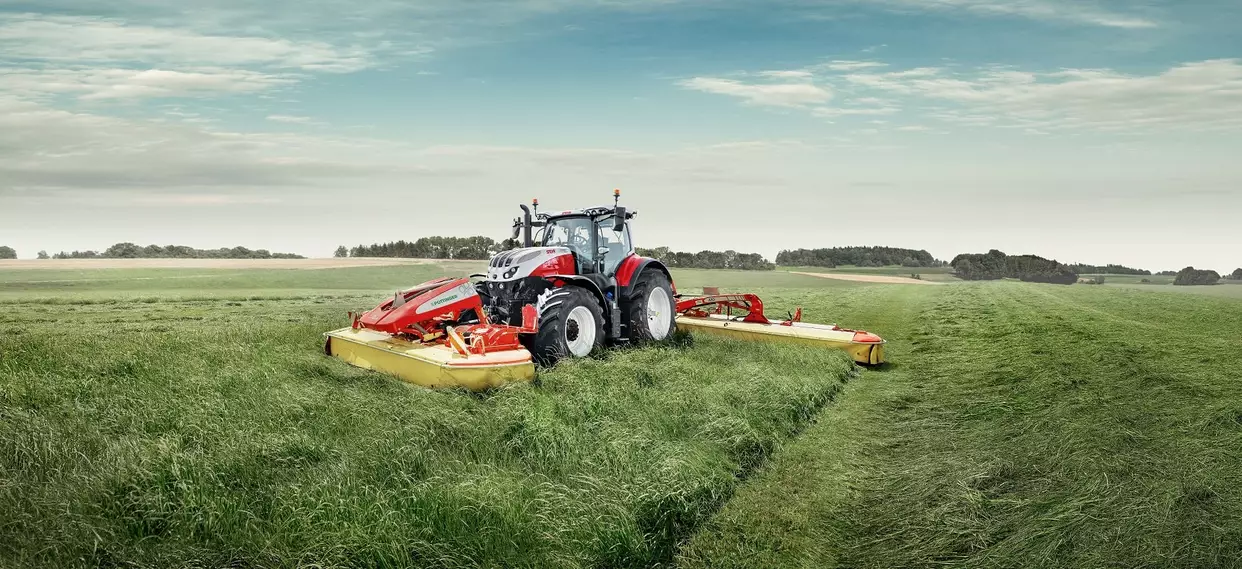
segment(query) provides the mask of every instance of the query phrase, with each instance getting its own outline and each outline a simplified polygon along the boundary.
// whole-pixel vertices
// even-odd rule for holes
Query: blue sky
[[[30,258],[39,250],[101,249],[118,240],[213,247],[240,244],[322,257],[337,245],[447,234],[504,235],[518,203],[537,195],[550,206],[602,204],[615,186],[639,213],[639,242],[690,250],[731,248],[773,255],[782,248],[875,244],[924,248],[941,258],[993,248],[1091,263],[1124,263],[1157,270],[1193,265],[1226,270],[1242,264],[1235,227],[1242,207],[1242,66],[1242,5],[1234,1],[908,0],[686,0],[338,1],[208,2],[199,6],[145,0],[0,2],[0,241]]]

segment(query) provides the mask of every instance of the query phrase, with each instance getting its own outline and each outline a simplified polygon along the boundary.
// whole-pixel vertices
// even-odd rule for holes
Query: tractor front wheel
[[[633,344],[640,344],[662,341],[671,336],[675,326],[675,303],[670,280],[662,271],[650,269],[643,272],[635,284],[626,309],[626,321],[629,327],[629,336]]]
[[[550,366],[560,359],[567,357],[586,357],[603,345],[605,335],[603,325],[603,310],[595,296],[587,290],[576,286],[567,286],[550,290],[541,295],[537,307],[539,311],[539,328],[529,347],[535,362],[545,366]]]

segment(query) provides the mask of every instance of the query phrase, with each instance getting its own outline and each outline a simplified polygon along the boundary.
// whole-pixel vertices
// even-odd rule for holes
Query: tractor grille
[[[538,277],[528,277],[511,281],[488,281],[482,284],[480,292],[488,318],[495,322],[517,326],[521,324],[521,308],[527,304],[535,304],[541,294],[551,286],[545,279]]]

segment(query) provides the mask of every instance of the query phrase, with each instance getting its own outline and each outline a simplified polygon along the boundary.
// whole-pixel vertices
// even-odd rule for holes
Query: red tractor
[[[759,339],[843,348],[859,363],[876,364],[882,362],[884,340],[868,332],[801,322],[801,309],[787,321],[767,320],[761,299],[752,294],[719,294],[680,298],[667,267],[661,261],[636,255],[628,223],[636,214],[617,204],[618,190],[612,206],[539,214],[537,200],[514,222],[513,239],[521,238],[521,247],[499,253],[488,261],[487,272],[460,278],[443,277],[399,292],[366,313],[351,316],[351,326],[326,333],[324,352],[360,367],[386,372],[427,387],[464,387],[477,391],[535,377],[535,362],[548,367],[564,357],[584,357],[605,345],[658,343],[669,338],[680,322],[693,331],[751,340]]]
[[[521,247],[495,255],[490,261],[482,282],[476,284],[484,309],[492,322],[521,326],[523,306],[534,305],[538,313],[537,332],[524,337],[522,342],[539,364],[549,365],[563,357],[582,357],[607,344],[659,342],[669,337],[675,329],[675,290],[669,270],[661,261],[636,255],[628,222],[637,214],[619,205],[539,214],[536,199],[533,212],[523,204],[524,216],[514,223],[514,239],[521,237]]]

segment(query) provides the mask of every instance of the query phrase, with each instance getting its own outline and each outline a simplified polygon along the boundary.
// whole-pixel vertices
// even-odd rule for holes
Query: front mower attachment
[[[537,333],[537,311],[533,305],[522,306],[522,323],[521,327],[489,322],[475,288],[468,279],[441,278],[426,282],[396,294],[371,310],[360,315],[351,315],[351,326],[325,333],[324,352],[357,367],[382,372],[414,384],[432,388],[462,387],[474,391],[482,391],[512,383],[530,381],[535,377],[535,367],[530,352],[521,344],[520,335]]]
[[[462,387],[472,391],[482,391],[511,383],[533,380],[535,369],[530,353],[524,348],[465,355],[444,343],[425,343],[410,341],[401,337],[362,328],[344,328],[326,333],[325,353],[358,367],[377,371],[395,376],[405,381],[430,388]]]
[[[885,340],[874,334],[865,331],[848,329],[837,326],[801,322],[801,309],[788,320],[770,320],[763,314],[763,302],[754,294],[714,294],[705,296],[687,297],[677,303],[677,326],[691,331],[747,340],[781,342],[825,347],[844,350],[855,362],[866,365],[877,365],[883,362]]]

